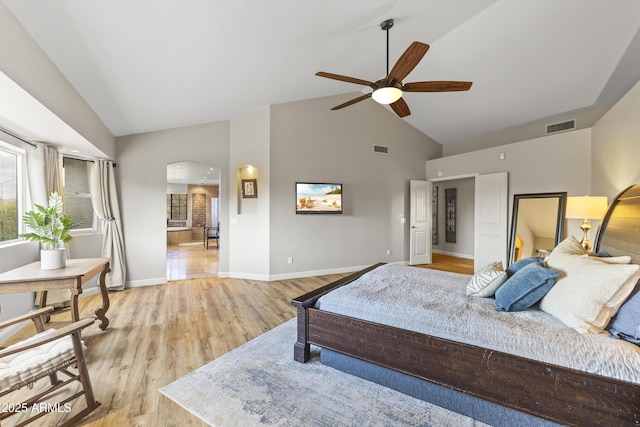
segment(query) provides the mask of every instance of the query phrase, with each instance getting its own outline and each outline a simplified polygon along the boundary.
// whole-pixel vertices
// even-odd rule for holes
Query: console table
[[[99,274],[99,286],[102,298],[102,306],[95,310],[95,315],[101,322],[99,326],[102,330],[106,329],[109,323],[106,314],[109,307],[109,299],[104,277],[110,271],[109,258],[85,258],[81,259],[68,259],[64,268],[52,270],[41,270],[39,261],[0,274],[0,294],[5,294],[29,292],[42,292],[38,305],[42,308],[46,303],[46,293],[51,290],[58,289],[70,289],[70,303],[72,322],[80,320],[78,305],[78,297],[83,292],[82,285]]]

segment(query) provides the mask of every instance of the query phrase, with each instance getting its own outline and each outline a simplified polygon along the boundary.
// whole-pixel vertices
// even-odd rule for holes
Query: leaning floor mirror
[[[560,243],[564,236],[564,228],[567,196],[566,192],[550,193],[514,194],[512,219],[509,250],[509,264],[523,258],[535,256],[546,257],[556,245]]]

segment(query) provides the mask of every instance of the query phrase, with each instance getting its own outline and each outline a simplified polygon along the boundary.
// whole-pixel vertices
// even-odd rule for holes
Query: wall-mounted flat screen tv
[[[342,207],[342,184],[332,183],[319,183],[297,182],[295,187],[296,195],[296,214],[340,214],[343,212]]]

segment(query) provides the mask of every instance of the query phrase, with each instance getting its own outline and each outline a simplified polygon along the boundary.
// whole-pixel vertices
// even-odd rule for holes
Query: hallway
[[[166,264],[167,280],[170,281],[188,279],[196,279],[218,277],[218,269],[219,250],[214,244],[210,244],[207,250],[202,242],[191,242],[185,244],[173,245],[167,246]]]

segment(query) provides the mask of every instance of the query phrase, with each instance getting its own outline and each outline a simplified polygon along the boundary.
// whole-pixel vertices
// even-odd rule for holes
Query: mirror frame
[[[556,216],[555,247],[564,239],[565,225],[565,219],[567,199],[567,192],[551,192],[548,193],[515,194],[513,197],[513,208],[511,220],[511,231],[509,245],[508,263],[509,265],[513,263],[515,248],[515,239],[516,235],[519,201],[523,199],[558,198],[558,210]]]

